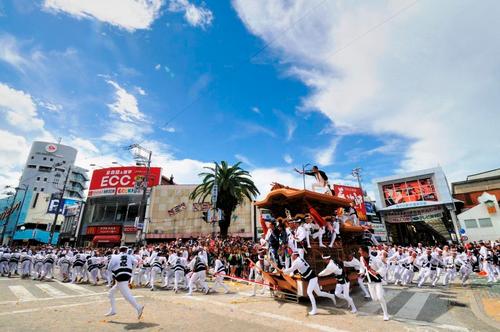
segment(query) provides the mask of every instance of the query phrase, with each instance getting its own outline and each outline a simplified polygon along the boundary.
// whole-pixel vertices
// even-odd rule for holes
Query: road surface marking
[[[79,294],[85,295],[84,294],[88,295],[90,294],[94,294],[96,293],[83,287],[75,284],[69,283],[64,283],[57,281],[59,284],[70,289],[71,290]]]
[[[36,298],[33,294],[28,291],[24,286],[8,286],[10,290],[20,301],[24,301],[35,300]]]
[[[0,316],[14,315],[15,314],[29,313],[41,311],[44,311],[52,309],[64,308],[73,307],[92,304],[109,302],[107,301],[109,300],[102,300],[98,301],[93,301],[76,303],[72,304],[68,304],[52,306],[39,308],[34,308],[21,310],[17,310],[13,311],[0,313]],[[120,301],[125,300],[122,298],[118,298],[115,300]],[[135,296],[135,298],[141,298],[144,296]]]
[[[415,320],[419,314],[424,305],[432,293],[414,293],[413,295],[404,306],[402,306],[399,310],[394,316]]]
[[[379,302],[378,301],[374,301],[370,299],[367,299],[366,302],[361,304],[362,305],[357,305],[358,310],[363,313],[367,313],[374,314],[380,309],[381,311],[381,306]],[[402,292],[400,291],[396,291],[385,289],[385,293],[384,297],[386,301],[386,303],[388,303],[394,298]]]
[[[22,301],[14,300],[0,302],[0,305],[10,304],[14,304],[20,302],[29,302],[44,301],[53,300],[55,299],[51,297],[49,298],[35,298],[30,300],[26,300]],[[69,295],[63,298],[66,299],[74,298],[87,297],[96,296],[101,295],[108,294],[108,292],[101,292],[99,293],[87,294],[73,295]]]
[[[56,288],[53,287],[47,284],[37,284],[36,286],[49,295],[53,297],[66,297],[69,295],[65,293]]]
[[[183,298],[191,300],[198,301],[229,308],[243,312],[253,316],[260,316],[265,318],[269,318],[286,322],[290,323],[296,326],[301,326],[325,332],[344,332],[346,331],[319,324],[305,322],[303,321],[294,319],[287,316],[284,316],[267,312],[263,312],[245,309],[240,308],[236,307],[232,304],[225,303],[211,300],[196,296],[183,296]]]

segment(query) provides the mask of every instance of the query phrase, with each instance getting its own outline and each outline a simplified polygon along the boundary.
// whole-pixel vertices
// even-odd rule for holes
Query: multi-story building
[[[196,237],[214,232],[219,232],[218,224],[208,223],[201,218],[211,207],[210,202],[200,202],[191,200],[189,197],[196,185],[162,185],[154,188],[152,193],[149,214],[149,221],[146,232],[146,238],[148,242],[170,240],[180,238],[185,238]],[[232,216],[229,232],[231,235],[250,238],[255,236],[255,210],[251,201],[247,199],[237,207]]]
[[[380,200],[380,208],[378,209],[387,229],[389,241],[398,244],[416,244],[420,242],[427,244],[444,243],[458,240],[458,223],[456,215],[456,208],[443,170],[438,167],[373,180],[378,189]]]
[[[464,204],[462,211],[466,210],[480,204],[478,198],[485,192],[500,198],[500,168],[496,169],[471,175],[467,176],[466,180],[452,183],[452,193],[454,198],[463,202]]]
[[[63,187],[68,170],[70,173],[64,196],[77,199],[83,199],[86,186],[88,181],[87,170],[74,165],[78,151],[72,147],[56,143],[36,141],[32,145],[20,181],[20,186],[28,186],[34,192],[49,194],[60,193]]]

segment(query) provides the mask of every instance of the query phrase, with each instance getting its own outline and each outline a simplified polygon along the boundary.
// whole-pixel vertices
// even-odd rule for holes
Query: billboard
[[[59,210],[59,214],[66,216],[73,216],[79,213],[81,202],[77,200],[73,199],[64,198],[61,206]],[[55,214],[59,206],[60,194],[52,194],[47,208],[47,214]]]
[[[432,178],[429,177],[415,180],[398,182],[381,186],[386,207],[398,204],[417,202],[438,202],[438,196]]]
[[[126,166],[122,167],[114,167],[94,170],[90,183],[88,197],[111,195],[141,194],[145,184],[145,179],[147,172],[147,167],[135,166]],[[159,185],[161,178],[161,168],[157,167],[151,167],[149,175],[148,187]]]
[[[357,187],[353,187],[341,185],[334,184],[334,189],[336,196],[350,200],[355,203],[355,208],[357,212],[359,220],[364,221],[368,221],[367,217],[366,210],[365,206],[363,202],[363,194],[361,188]]]

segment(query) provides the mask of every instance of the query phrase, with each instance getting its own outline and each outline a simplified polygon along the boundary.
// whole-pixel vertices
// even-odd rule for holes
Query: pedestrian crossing
[[[95,291],[80,285],[68,283],[64,283],[57,281],[48,283],[44,282],[30,282],[32,281],[21,284],[10,285],[0,284],[0,304],[6,304],[14,302],[18,302],[41,301],[45,300],[78,297],[82,297],[105,294],[107,292],[102,288],[96,288]]]

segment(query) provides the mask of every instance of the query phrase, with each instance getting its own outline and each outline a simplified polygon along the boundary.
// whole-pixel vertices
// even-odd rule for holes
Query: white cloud
[[[244,164],[246,164],[246,166],[248,166],[252,168],[256,167],[255,166],[250,160],[249,158],[241,154],[235,154],[235,157],[236,159]]]
[[[147,95],[146,91],[140,87],[136,86],[135,89],[137,92],[138,93],[143,96]]]
[[[158,70],[157,71],[161,69],[161,64],[157,64],[157,66],[156,64],[154,68],[156,69],[154,70]]]
[[[0,82],[0,110],[5,113],[7,122],[18,129],[26,132],[35,131],[44,131],[44,121],[38,117],[36,106],[30,94],[26,93],[22,91],[14,89]]]
[[[140,121],[144,121],[146,117],[139,109],[138,104],[136,97],[128,92],[117,83],[111,80],[105,81],[115,88],[115,102],[112,104],[107,104],[111,112],[117,114],[121,120],[129,122]]]
[[[29,65],[30,61],[21,54],[20,47],[17,41],[13,36],[9,35],[0,35],[0,45],[2,45],[0,48],[0,60],[1,60],[9,64],[19,70],[22,71],[24,67]]]
[[[290,154],[285,154],[283,157],[284,161],[288,164],[292,164],[293,163],[293,159]]]
[[[257,114],[261,114],[261,110],[257,107],[253,107],[252,106],[251,111]]]
[[[172,12],[183,12],[186,20],[191,26],[198,27],[204,29],[208,27],[212,24],[213,18],[213,13],[209,9],[204,6],[197,6],[191,3],[187,0],[170,0],[168,10]]]
[[[152,132],[152,128],[148,124],[144,123],[137,124],[129,122],[115,121],[112,126],[109,126],[108,132],[105,132],[101,139],[110,143],[117,143],[126,144],[132,141],[139,141],[143,138],[145,134],[148,134]]]
[[[175,133],[176,131],[177,130],[173,127],[162,127],[164,128],[160,128],[164,131],[170,133]]]
[[[340,141],[341,137],[337,137],[333,139],[332,139],[329,145],[325,148],[318,150],[315,155],[315,159],[318,164],[322,166],[328,166],[333,164],[335,160],[335,153],[338,145]]]
[[[493,157],[492,151],[500,150],[500,141],[493,135],[498,131],[500,99],[497,83],[500,79],[499,43],[493,43],[500,25],[494,14],[500,9],[500,3],[487,0],[479,5],[464,1],[418,2],[413,6],[414,1],[326,2],[317,8],[308,0],[287,1],[245,0],[232,0],[240,18],[251,32],[270,44],[282,63],[288,64],[288,73],[302,80],[312,91],[304,101],[304,108],[323,112],[343,134],[364,133],[383,136],[388,134],[402,137],[407,144],[400,166],[403,171],[431,167],[441,163],[451,180],[462,179],[468,173],[498,167],[498,158]],[[331,146],[317,157],[325,164],[332,162]],[[307,12],[307,19],[300,19]]]
[[[47,10],[56,12],[64,12],[78,18],[95,19],[113,25],[131,32],[140,29],[148,29],[160,14],[160,10],[165,0],[67,0],[45,0],[44,6]]]
[[[49,102],[40,101],[39,100],[38,105],[54,113],[61,113],[63,106],[62,105]]]

